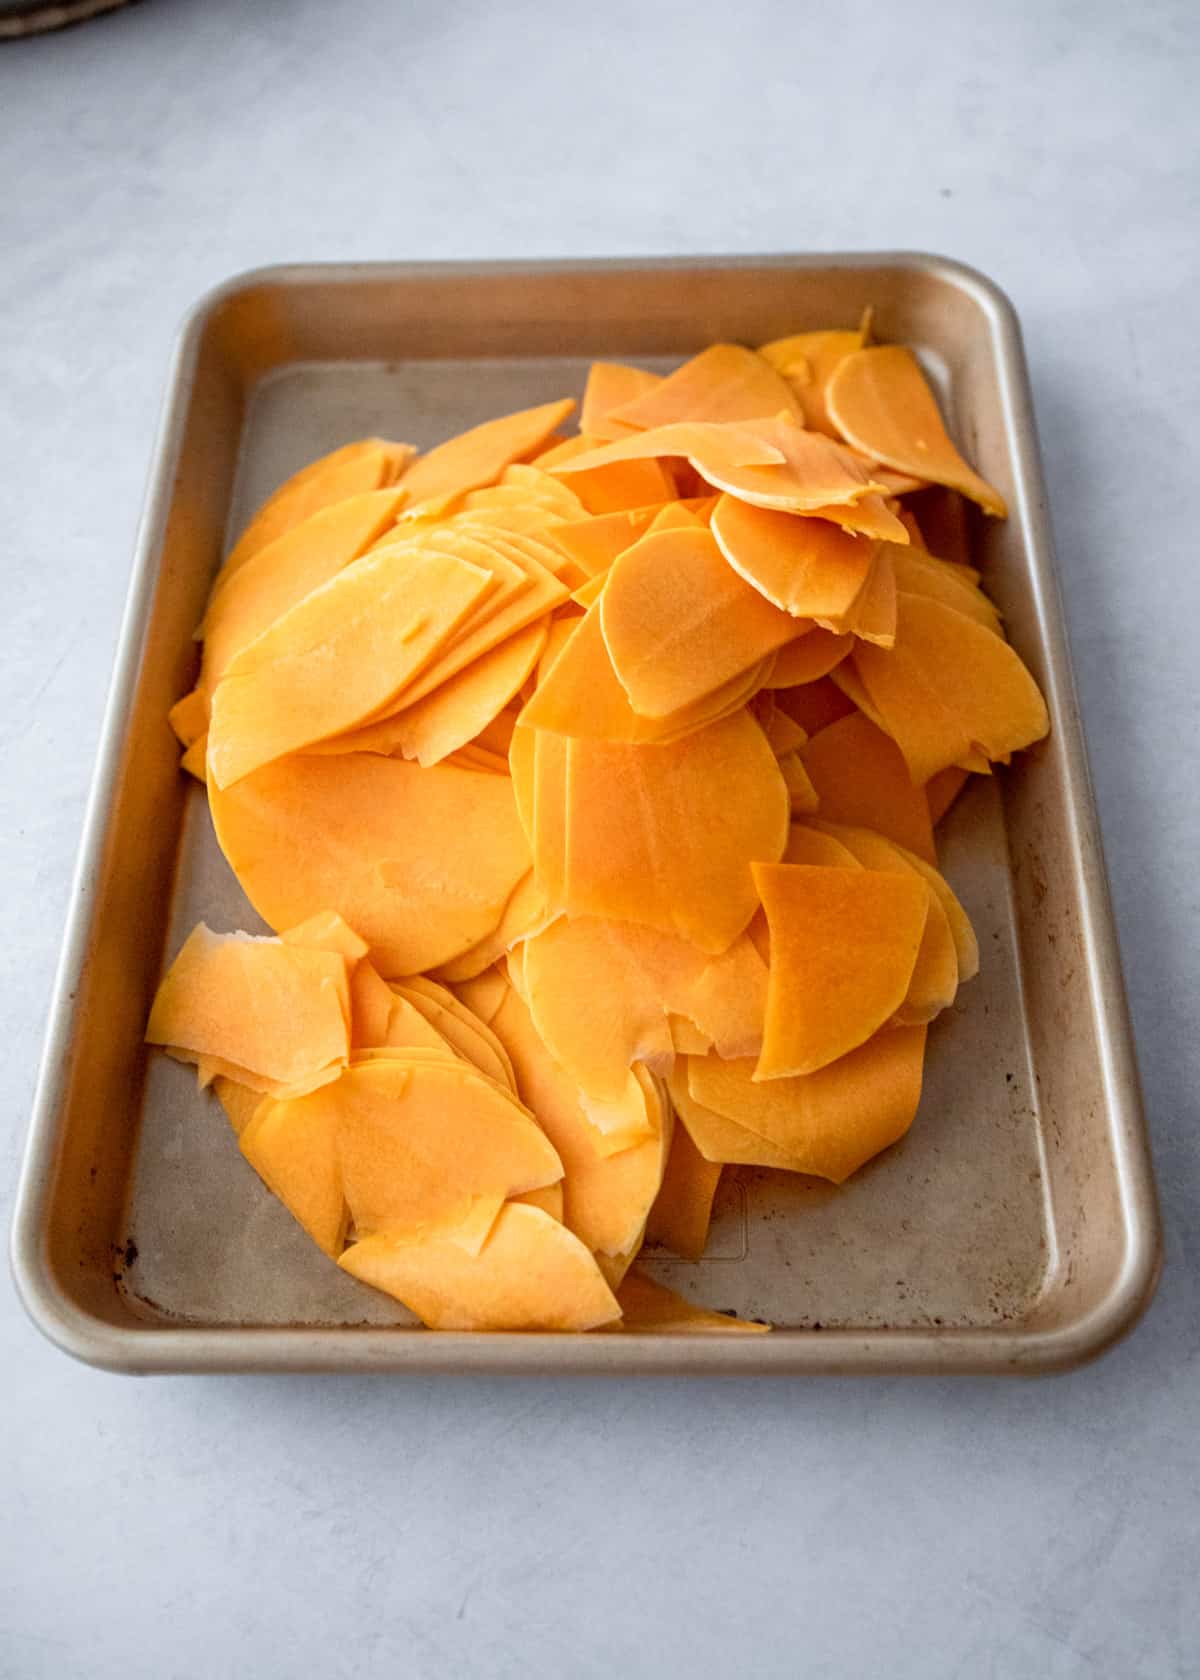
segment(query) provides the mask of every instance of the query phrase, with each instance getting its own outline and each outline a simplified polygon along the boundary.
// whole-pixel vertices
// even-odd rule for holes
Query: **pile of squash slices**
[[[289,478],[254,515],[217,576],[202,623],[199,677],[170,713],[186,769],[204,783],[217,840],[247,899],[278,937],[195,928],[161,982],[146,1032],[219,1097],[249,1163],[330,1258],[437,1329],[754,1333],[767,1326],[695,1305],[631,1268],[644,1242],[699,1260],[722,1170],[748,1166],[842,1181],[908,1130],[920,1101],[927,1028],[979,966],[973,927],[938,868],[933,829],[966,783],[1047,734],[1047,710],[962,545],[968,503],[1004,518],[1005,502],[958,454],[913,352],[876,343],[862,329],[806,332],[752,349],[718,342],[665,376],[611,362],[592,365],[575,436],[564,435],[571,399],[494,419],[424,452],[375,438],[351,442]]]

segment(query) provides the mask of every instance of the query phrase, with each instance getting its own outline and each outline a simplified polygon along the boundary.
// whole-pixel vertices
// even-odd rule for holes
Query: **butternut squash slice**
[[[227,1076],[219,1075],[211,1082],[211,1088],[218,1099],[236,1135],[240,1137],[263,1102],[269,1099],[263,1094]]]
[[[399,545],[355,563],[293,607],[233,660],[214,691],[208,750],[208,773],[222,789],[280,757],[354,727],[382,707],[431,661],[491,583],[491,574],[456,557]]]
[[[372,947],[372,958],[385,976],[422,972],[460,955],[496,929],[515,886],[531,867],[530,852],[518,818],[510,779],[437,765],[426,771],[406,761],[355,753],[333,757],[295,756],[270,765],[224,790],[210,786],[210,805],[218,842],[251,903],[271,926],[287,927],[322,908],[335,907]]]
[[[777,763],[757,723],[744,709],[672,743],[650,747],[569,738],[566,788],[565,891],[556,901],[553,882],[542,880],[551,908],[562,907],[571,916],[598,916],[631,921],[679,935],[712,955],[726,950],[751,919],[757,903],[750,871],[751,860],[775,861],[783,854],[789,819],[789,796]],[[540,818],[535,824],[541,845]]]
[[[539,449],[576,406],[572,399],[562,399],[491,420],[452,438],[420,456],[408,466],[403,482],[411,506],[438,497],[459,496],[497,481],[508,466]]]
[[[925,785],[925,792],[929,807],[931,824],[936,827],[954,804],[969,778],[969,772],[956,765],[933,775]]]
[[[636,713],[661,719],[701,701],[706,695],[754,665],[795,636],[795,619],[769,602],[728,565],[712,532],[700,525],[668,530],[651,530],[613,563],[599,603],[602,631],[613,667]]]
[[[778,650],[767,681],[771,689],[787,689],[815,682],[835,669],[848,657],[853,647],[853,639],[849,634],[839,635],[825,629],[810,627]]]
[[[624,435],[637,428],[615,417],[614,411],[653,390],[661,381],[662,376],[634,366],[597,360],[590,368],[581,407],[579,424],[581,433],[605,441]]]
[[[769,342],[760,347],[758,354],[785,378],[801,408],[806,426],[840,440],[841,434],[830,418],[825,399],[826,388],[833,372],[848,355],[864,346],[863,334],[855,330],[819,330],[796,334]]]
[[[929,912],[931,893],[925,881],[913,877],[809,865],[754,865],[754,875],[769,926],[771,958],[763,1046],[754,1077],[764,1080],[813,1073],[866,1041],[881,1026],[894,1017],[907,995]]]
[[[887,1028],[847,1055],[808,1075],[757,1081],[752,1060],[723,1060],[713,1055],[688,1059],[688,1088],[695,1101],[785,1151],[800,1171],[839,1183],[905,1134],[916,1115],[921,1093],[926,1030],[925,1026]]]
[[[860,349],[845,358],[832,373],[824,395],[831,420],[848,443],[894,470],[955,489],[997,518],[1007,517],[1005,498],[970,467],[950,440],[933,394],[912,351],[903,346],[891,345]]]
[[[352,1275],[402,1301],[432,1330],[591,1330],[620,1319],[620,1307],[587,1249],[567,1228],[541,1209],[510,1201],[502,1208],[483,1246],[474,1254],[452,1239],[452,1226],[410,1234],[388,1230],[351,1246],[338,1263]]]
[[[240,1135],[240,1151],[321,1250],[336,1259],[344,1247],[350,1213],[343,1190],[334,1114],[328,1105],[300,1100],[279,1101],[268,1099],[260,1103]]]
[[[683,1126],[674,1128],[665,1174],[645,1227],[647,1242],[664,1246],[685,1260],[699,1262],[706,1248],[714,1200],[721,1176],[721,1166],[708,1161],[700,1152]]]
[[[348,1025],[350,1010],[345,957],[336,952],[241,934],[218,935],[201,922],[194,928],[158,987],[146,1030],[146,1042],[169,1047],[177,1059],[196,1062],[203,1056],[237,1069],[239,1081],[259,1091],[309,1087],[335,1076],[349,1055]]]
[[[704,349],[671,373],[607,413],[608,420],[644,431],[679,422],[733,422],[768,417],[786,412],[802,423],[803,410],[788,382],[760,355],[734,343],[716,343]]]
[[[777,672],[772,678],[772,689],[777,705],[801,727],[809,737],[854,711],[854,704],[828,675],[805,683],[784,686],[776,681]]]
[[[551,533],[553,542],[591,578],[605,573],[616,557],[643,535],[661,509],[661,503],[644,507],[592,516],[556,526]]]
[[[972,751],[980,751],[989,760],[1002,759],[1042,738],[1049,729],[1048,715],[1039,688],[1013,648],[990,629],[936,599],[900,593],[896,647],[887,654],[864,646],[855,651],[855,669],[902,753],[914,782],[922,783],[941,770],[964,761]]]
[[[771,1327],[766,1323],[742,1318],[695,1305],[679,1294],[633,1270],[618,1285],[616,1296],[622,1312],[621,1330],[640,1333],[674,1335],[689,1334],[768,1333]]]
[[[673,1069],[668,1082],[680,1129],[685,1129],[700,1154],[712,1165],[745,1165],[788,1171],[804,1171],[801,1160],[755,1132],[697,1102],[688,1088],[688,1069],[691,1059],[681,1056]]]
[[[389,488],[399,480],[416,452],[412,445],[393,443],[375,437],[351,442],[304,467],[281,485],[255,513],[225,562],[222,574],[228,579],[257,552],[325,508],[358,494]]]
[[[871,570],[874,546],[870,539],[846,533],[828,521],[755,507],[728,494],[719,498],[712,516],[712,532],[730,566],[772,604],[796,617],[808,617],[834,632],[848,628],[844,621],[851,612]]]
[[[818,796],[820,815],[827,821],[868,828],[886,836],[932,864],[936,859],[928,807],[922,789],[913,786],[898,745],[857,710],[811,736],[801,755]],[[880,652],[878,658],[893,657]]]

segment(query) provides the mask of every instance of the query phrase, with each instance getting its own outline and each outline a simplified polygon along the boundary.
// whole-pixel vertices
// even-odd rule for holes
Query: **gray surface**
[[[1166,1204],[1168,1274],[1145,1326],[1096,1368],[1031,1386],[983,1381],[685,1386],[264,1379],[129,1381],[74,1368],[29,1331],[8,1291],[1,1294],[0,1675],[116,1677],[326,1673],[831,1676],[1183,1676],[1197,1671],[1200,1252],[1197,1247],[1197,894],[1188,874],[1200,829],[1192,736],[1197,709],[1195,536],[1189,506],[1200,371],[1195,328],[1199,23],[1192,5],[1021,5],[774,7],[347,6],[337,39],[328,6],[149,1],[79,31],[0,51],[0,452],[8,491],[0,538],[5,589],[0,830],[5,848],[4,1195],[15,1166],[167,352],[176,320],[198,292],[231,269],[282,258],[518,255],[907,244],[949,251],[994,273],[1022,310],[1040,409],[1065,587]]]

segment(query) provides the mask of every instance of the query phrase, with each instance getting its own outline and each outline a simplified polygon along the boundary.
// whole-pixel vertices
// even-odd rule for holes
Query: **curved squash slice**
[[[419,1233],[383,1232],[349,1248],[339,1262],[346,1271],[403,1302],[433,1330],[590,1330],[620,1318],[620,1308],[591,1255],[575,1236],[542,1209],[511,1202],[502,1207],[484,1244],[475,1255],[455,1239],[452,1225]]]
[[[440,1058],[436,1053],[393,1050],[358,1060],[331,1086],[278,1107],[298,1117],[323,1116],[334,1127],[343,1188],[358,1233],[367,1234],[393,1223],[417,1223],[441,1217],[473,1198],[503,1197],[559,1180],[562,1165],[544,1134],[512,1095],[463,1061]]]
[[[622,1278],[616,1292],[623,1316],[620,1330],[636,1333],[662,1335],[743,1333],[768,1333],[771,1325],[694,1305],[676,1292],[635,1271]]]
[[[334,1119],[327,1105],[263,1100],[240,1135],[240,1150],[269,1188],[280,1199],[316,1244],[335,1260],[344,1249],[349,1213],[343,1190]]]
[[[663,507],[675,504],[668,503],[592,516],[554,527],[551,536],[554,543],[591,578],[604,574],[615,559],[643,535]]]
[[[893,1027],[876,1034],[866,1044],[810,1075],[756,1082],[753,1063],[747,1060],[724,1061],[713,1055],[688,1060],[688,1086],[694,1101],[760,1136],[790,1157],[797,1170],[839,1183],[908,1131],[920,1102],[926,1027]]]
[[[393,489],[361,493],[324,508],[264,547],[233,572],[220,573],[198,634],[205,641],[200,686],[209,697],[234,657],[312,591],[326,583],[374,545],[384,532],[393,530],[405,493]]]
[[[924,790],[928,801],[931,823],[936,827],[955,802],[965,786],[970,774],[966,769],[955,766],[934,774],[925,785]]]
[[[710,1044],[726,1055],[756,1055],[761,1045],[768,969],[749,938],[743,935],[723,954],[711,958],[686,941],[632,924],[586,918],[555,922],[521,946],[524,990],[535,1025],[551,1054],[589,1098],[619,1103],[626,1095],[628,1068],[637,1060],[662,1069],[670,1066],[675,1051],[668,1014],[685,1016]]]
[[[759,354],[786,379],[801,407],[807,426],[835,438],[842,436],[829,417],[825,399],[826,388],[833,372],[849,354],[864,347],[864,334],[855,330],[819,330],[792,335],[760,346]]]
[[[443,443],[414,460],[404,475],[404,485],[411,506],[437,497],[456,497],[495,482],[509,465],[535,452],[577,406],[572,399],[563,399],[488,421]]]
[[[895,572],[891,556],[896,545],[881,543],[876,546],[868,576],[851,610],[844,628],[850,631],[859,639],[887,648],[892,647],[895,640],[897,617],[897,588]]]
[[[836,635],[827,629],[811,628],[804,631],[778,651],[767,680],[771,689],[787,689],[814,682],[836,668],[853,651],[853,638],[849,635]]]
[[[579,1089],[553,1059],[536,1030],[527,1007],[512,987],[493,1019],[493,1028],[513,1061],[520,1095],[553,1144],[563,1164],[563,1221],[589,1249],[616,1256],[638,1243],[661,1185],[670,1144],[669,1116],[665,1116],[644,1068],[630,1082],[630,1123],[637,1140],[614,1151],[611,1134],[600,1133],[581,1105]]]
[[[217,935],[201,922],[191,933],[158,987],[146,1030],[146,1042],[169,1047],[178,1060],[197,1062],[204,1057],[241,1070],[235,1077],[255,1090],[307,1089],[333,1076],[348,1057],[350,1009],[346,960],[340,953],[241,934]]]
[[[608,411],[608,421],[643,430],[689,421],[732,422],[757,419],[787,413],[803,423],[803,410],[788,382],[762,356],[737,344],[716,342],[630,400]]]
[[[691,1059],[680,1057],[669,1078],[671,1098],[681,1125],[677,1131],[685,1128],[698,1151],[711,1165],[748,1165],[788,1171],[804,1171],[804,1166],[796,1157],[733,1120],[702,1105],[690,1094],[687,1071]]]
[[[599,602],[603,636],[615,671],[636,713],[661,719],[703,700],[706,695],[758,662],[796,635],[794,618],[769,602],[728,565],[712,533],[702,525],[651,531],[614,562]]]
[[[927,596],[940,601],[998,634],[1003,635],[1000,616],[994,605],[978,585],[977,577],[970,569],[938,559],[919,548],[889,545],[897,588],[907,593]]]
[[[674,1128],[665,1174],[645,1227],[646,1242],[664,1246],[683,1259],[697,1263],[703,1256],[707,1242],[714,1200],[721,1176],[721,1166],[708,1161],[700,1152],[683,1126]]]
[[[409,976],[403,982],[393,982],[391,988],[396,995],[407,1000],[457,1052],[489,1076],[516,1094],[514,1070],[501,1042],[487,1024],[482,1021],[448,988],[424,976]]]
[[[532,864],[508,778],[439,766],[424,771],[406,761],[359,754],[330,757],[297,756],[266,767],[225,790],[210,787],[210,804],[218,841],[250,902],[272,926],[287,927],[322,908],[335,907],[371,946],[374,961],[384,975],[416,973],[449,961],[485,938],[496,928],[515,886]]]
[[[754,875],[769,925],[771,957],[763,1047],[754,1076],[761,1080],[812,1073],[859,1046],[895,1014],[906,998],[928,916],[932,893],[924,881],[913,877],[809,865],[754,865]]]
[[[574,916],[597,916],[636,922],[687,938],[709,953],[723,952],[746,926],[757,908],[750,862],[778,860],[786,843],[790,809],[788,791],[763,731],[744,709],[672,743],[649,747],[569,738],[566,784],[565,889],[560,902],[554,898],[554,882],[541,879],[541,819],[536,815],[539,879],[551,904]]]
[[[849,627],[843,621],[850,614],[870,572],[874,546],[870,539],[849,534],[826,521],[757,507],[729,495],[721,495],[712,516],[711,529],[729,565],[772,604],[794,616],[811,618],[837,632]]]
[[[891,345],[862,349],[846,357],[833,372],[825,391],[828,413],[842,436],[860,451],[897,471],[958,490],[990,514],[1003,519],[1008,512],[1002,495],[970,468],[949,438],[932,392],[913,353],[906,346]]]
[[[393,443],[376,437],[355,441],[307,465],[280,486],[253,516],[225,562],[221,576],[228,579],[257,552],[321,510],[347,498],[395,485],[416,452],[412,445]]]
[[[924,782],[938,772],[962,761],[976,748],[990,760],[1002,759],[1042,738],[1050,727],[1045,704],[1036,683],[1013,648],[992,630],[931,597],[900,593],[896,647],[888,653],[862,646],[855,653],[856,670],[905,758],[914,782]]]
[[[518,883],[505,907],[500,923],[491,935],[456,958],[437,967],[433,977],[449,984],[463,984],[481,976],[503,957],[517,941],[527,938],[544,926],[549,918],[545,896],[531,871]]]
[[[596,360],[590,367],[580,412],[579,427],[581,433],[605,441],[626,435],[637,428],[613,417],[613,411],[653,390],[661,382],[662,376],[640,368],[624,364]]]
[[[772,690],[778,707],[796,722],[810,737],[852,712],[855,705],[828,675],[802,684],[784,686],[777,684],[772,675]]]
[[[207,769],[222,789],[275,759],[356,726],[384,706],[429,664],[491,584],[491,573],[457,558],[409,545],[381,550],[349,567],[295,605],[233,660],[213,693]]]
[[[936,859],[928,807],[922,788],[913,786],[897,743],[857,710],[814,734],[801,752],[805,766],[818,795],[822,820],[869,828],[888,837],[932,864]],[[895,657],[879,652],[879,659]]]

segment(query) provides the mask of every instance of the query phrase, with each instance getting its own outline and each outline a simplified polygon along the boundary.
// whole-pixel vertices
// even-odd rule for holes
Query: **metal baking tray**
[[[14,1272],[29,1313],[50,1338],[81,1359],[124,1371],[354,1369],[610,1373],[1040,1371],[1071,1366],[1099,1352],[1133,1323],[1151,1296],[1160,1261],[1159,1225],[1127,1010],[1055,578],[1051,536],[1019,326],[1007,298],[982,275],[938,256],[891,254],[469,265],[345,265],[272,268],[234,279],[202,300],[184,327],[171,378],[67,928],[14,1224]],[[841,1188],[750,1170],[727,1175],[707,1256],[695,1266],[649,1252],[651,1273],[700,1301],[772,1321],[772,1336],[435,1334],[328,1263],[246,1165],[216,1104],[196,1091],[193,1071],[143,1049],[142,1029],[162,964],[200,915],[217,927],[260,927],[217,852],[201,790],[180,772],[165,712],[195,673],[194,630],[227,537],[286,473],[353,436],[378,433],[426,445],[496,413],[579,391],[593,356],[664,366],[719,337],[754,343],[807,327],[853,323],[872,304],[877,334],[918,348],[970,457],[1009,497],[1010,520],[972,522],[966,536],[1019,649],[1048,694],[1052,736],[992,780],[977,778],[942,828],[943,864],[980,933],[983,972],[931,1032],[924,1100],[910,1135]]]

